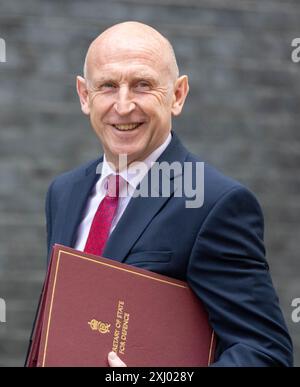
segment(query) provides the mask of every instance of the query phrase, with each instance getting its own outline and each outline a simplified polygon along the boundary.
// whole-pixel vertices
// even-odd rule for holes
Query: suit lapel
[[[116,226],[107,242],[103,255],[105,257],[114,259],[121,262],[125,259],[131,248],[155,215],[170,197],[157,197],[151,198],[141,197],[131,198],[131,199],[121,218]],[[173,192],[171,189],[171,196]]]
[[[109,238],[102,256],[113,259],[121,262],[125,260],[128,253],[134,244],[146,228],[153,218],[167,201],[172,197],[174,189],[172,182],[176,176],[172,175],[164,178],[170,178],[170,195],[167,197],[162,197],[161,186],[156,186],[155,191],[159,193],[159,197],[132,197],[121,218]],[[182,164],[188,153],[179,140],[176,135],[172,132],[172,139],[169,145],[157,161],[158,162],[164,161],[170,164],[175,161],[178,161]],[[148,180],[148,187],[151,183],[150,172],[143,178]]]

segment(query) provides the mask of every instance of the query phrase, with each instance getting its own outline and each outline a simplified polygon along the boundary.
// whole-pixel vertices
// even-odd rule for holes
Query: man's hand
[[[112,351],[108,355],[108,362],[110,367],[127,367],[125,363],[118,357],[116,353]]]

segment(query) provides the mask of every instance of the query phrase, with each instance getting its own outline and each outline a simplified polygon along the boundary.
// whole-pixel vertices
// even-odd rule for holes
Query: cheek
[[[148,94],[149,98],[149,101],[151,101],[151,105],[158,107],[161,107],[166,104],[166,96],[162,93],[157,92],[153,92]]]
[[[95,93],[91,98],[90,101],[90,106],[91,116],[93,113],[93,116],[97,119],[98,119],[104,116],[110,109],[113,105],[113,101],[112,99],[107,97],[103,97],[103,95]]]
[[[166,116],[167,112],[171,110],[171,104],[164,95],[163,95],[156,93],[150,94],[150,93],[140,98],[139,105],[140,107],[147,116],[151,119],[156,120],[154,119],[159,120]]]

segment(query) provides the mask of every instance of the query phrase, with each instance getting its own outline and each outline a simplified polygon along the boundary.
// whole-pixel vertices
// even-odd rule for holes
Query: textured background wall
[[[121,1],[77,0],[0,0],[0,38],[5,39],[7,47],[7,63],[0,63],[0,296],[7,302],[7,323],[0,323],[0,365],[14,366],[23,364],[33,317],[45,270],[45,254],[44,199],[48,184],[55,175],[97,156],[101,149],[86,119],[81,114],[74,87],[76,74],[81,73],[84,55],[90,41],[108,26],[124,20],[138,20],[151,24],[169,37],[174,45],[182,73],[187,73],[190,78],[191,89],[184,113],[175,124],[175,129],[189,148],[226,173],[240,180],[256,193],[264,209],[266,224],[266,242],[272,275],[295,345],[296,364],[300,365],[300,323],[296,324],[291,321],[291,300],[300,296],[299,274],[300,206],[299,196],[300,186],[300,142],[299,119],[300,93],[300,65],[291,61],[291,40],[299,36],[300,2],[291,0],[126,0]]]

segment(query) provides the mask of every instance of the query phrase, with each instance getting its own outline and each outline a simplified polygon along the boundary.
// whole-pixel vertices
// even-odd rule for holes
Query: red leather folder
[[[45,282],[33,333],[32,342],[26,366],[36,367],[55,366],[108,366],[107,355],[112,349],[129,366],[174,366],[208,366],[214,360],[215,336],[209,324],[207,314],[201,303],[186,283],[175,279],[108,259],[91,255],[60,245],[54,245],[52,256]]]

